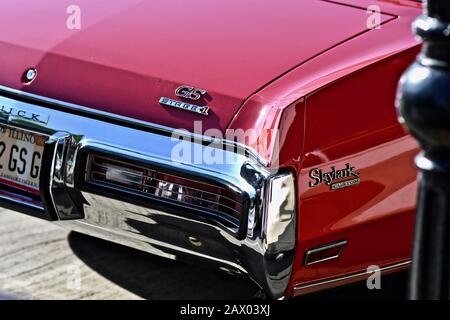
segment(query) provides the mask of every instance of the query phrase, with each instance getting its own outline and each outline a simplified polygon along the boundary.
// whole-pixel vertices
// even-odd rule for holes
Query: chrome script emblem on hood
[[[182,85],[176,89],[175,94],[179,97],[188,99],[196,101],[200,99],[201,97],[207,93],[207,91],[202,89],[200,89],[185,85]]]
[[[9,122],[16,120],[22,120],[27,122],[31,122],[43,124],[47,124],[49,119],[48,116],[32,112],[26,110],[8,106],[0,105],[0,118],[5,118]]]
[[[164,97],[161,97],[159,101],[160,104],[192,112],[208,116],[209,107],[207,106],[201,106],[195,105],[188,103],[186,103],[168,98]]]
[[[310,187],[315,187],[320,185],[324,183],[329,186],[331,190],[341,189],[359,184],[361,181],[359,172],[354,171],[355,167],[353,167],[348,162],[344,168],[339,170],[334,166],[332,166],[330,171],[326,172],[321,169],[313,168],[315,169],[310,170],[309,175],[313,181],[308,182]]]

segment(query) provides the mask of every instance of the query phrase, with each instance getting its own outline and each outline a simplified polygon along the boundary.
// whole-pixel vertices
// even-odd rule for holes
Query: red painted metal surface
[[[244,99],[280,75],[316,55],[366,30],[366,12],[354,8],[321,1],[284,0],[280,3],[268,0],[248,1],[231,0],[223,1],[191,0],[188,5],[184,0],[143,1],[139,0],[82,0],[75,2],[81,9],[81,30],[69,30],[66,26],[66,8],[74,2],[67,0],[5,0],[0,3],[0,48],[1,54],[15,59],[0,59],[0,84],[71,102],[173,127],[193,130],[193,120],[202,120],[204,129],[212,128],[225,129]],[[174,97],[174,91],[181,83],[208,90],[209,95],[197,103],[211,106],[211,114],[208,118],[162,106],[158,102],[161,96]],[[29,67],[36,67],[39,71],[39,80],[26,88],[20,82],[21,75]],[[318,36],[311,36],[311,25],[315,28]],[[391,15],[383,15],[382,20],[392,19]],[[21,27],[14,27],[19,19]]]
[[[65,29],[65,8],[73,1],[29,0],[5,0],[0,3],[0,48],[2,55],[15,58],[0,60],[0,84],[58,99],[177,128],[194,129],[193,120],[203,120],[203,128],[279,130],[280,152],[265,148],[262,155],[270,161],[272,167],[292,170],[296,174],[298,193],[298,242],[292,279],[286,294],[291,295],[295,286],[316,282],[363,271],[370,265],[386,266],[409,259],[417,176],[412,162],[418,147],[397,123],[394,108],[396,85],[401,74],[418,53],[419,45],[411,34],[411,22],[420,12],[420,4],[406,0],[350,0],[220,1],[190,0],[188,14],[185,0],[144,1],[78,0],[84,16],[82,30],[76,31]],[[208,90],[209,95],[198,103],[209,105],[213,111],[209,118],[158,105],[159,96],[174,97],[175,87],[185,84]],[[361,175],[361,184],[332,192],[327,186],[309,187],[309,172],[313,167],[328,170],[333,166],[341,169],[349,162]],[[349,242],[339,258],[307,267],[302,264],[306,250],[341,239]],[[383,11],[381,29],[369,30],[366,26],[368,5],[378,5]],[[27,87],[20,82],[21,75],[29,67],[38,67],[40,80]],[[249,145],[258,148],[259,141],[248,141]],[[21,27],[13,27],[19,18]]]
[[[396,20],[389,21],[378,30],[372,30],[346,42],[303,64],[261,90],[247,100],[230,126],[232,128],[278,128],[280,132],[280,154],[268,149],[266,155],[274,166],[287,167],[296,172],[298,185],[298,239],[294,270],[287,295],[306,293],[293,291],[294,287],[306,285],[357,274],[366,270],[371,265],[386,266],[407,261],[410,257],[416,194],[416,171],[412,160],[418,151],[417,145],[397,122],[394,105],[397,82],[405,68],[413,61],[420,48],[411,33],[411,23],[420,12],[418,4],[405,1],[374,1],[384,10],[397,16]],[[361,175],[361,185],[334,191],[323,185],[315,188],[310,188],[309,171],[314,168],[321,168],[328,172],[333,165],[339,169],[345,167],[346,162],[357,168]],[[346,239],[348,243],[340,258],[310,266],[303,266],[303,258],[308,249]],[[331,286],[361,280],[361,276],[329,284]],[[345,1],[350,4],[362,5],[356,1]]]

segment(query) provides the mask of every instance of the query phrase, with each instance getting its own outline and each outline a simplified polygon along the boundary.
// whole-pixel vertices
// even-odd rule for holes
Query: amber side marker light
[[[308,250],[305,255],[305,259],[304,263],[306,266],[315,264],[327,261],[338,258],[341,254],[347,243],[347,241],[340,241],[338,242],[332,243]]]

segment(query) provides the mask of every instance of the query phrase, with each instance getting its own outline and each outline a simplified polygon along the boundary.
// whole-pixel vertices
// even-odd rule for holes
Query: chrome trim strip
[[[192,133],[188,135],[183,131],[165,126],[144,121],[129,117],[119,115],[79,105],[34,94],[0,85],[0,93],[11,95],[24,99],[31,99],[40,104],[56,106],[61,107],[57,109],[64,112],[64,109],[76,112],[80,112],[95,117],[100,117],[106,120],[114,121],[133,126],[136,126],[159,132],[166,135],[172,135],[172,133],[177,132],[177,135],[192,139],[197,142],[198,141],[210,144],[211,147],[224,147],[231,151],[234,148],[241,150],[246,154],[255,159],[259,163],[264,166],[268,166],[269,162],[268,160],[264,158],[253,149],[241,143],[224,139],[219,139]]]
[[[52,206],[57,209],[57,203],[55,200],[54,189],[58,187],[57,185],[64,183],[63,174],[63,161],[65,145],[65,140],[70,136],[66,133],[58,132],[49,137],[48,143],[55,143],[55,146],[52,157],[52,161],[55,165],[51,167],[50,171],[50,175],[52,178],[48,181],[50,182],[49,187],[51,191],[49,195],[52,202]]]
[[[307,289],[317,288],[317,291],[321,286],[325,286],[331,284],[342,281],[354,279],[356,282],[358,278],[364,277],[371,274],[371,273],[367,271],[363,271],[353,274],[334,278],[309,284],[303,285],[299,284],[293,288],[293,296],[301,295],[303,291],[310,291]],[[410,260],[399,263],[390,265],[380,268],[380,272],[383,273],[383,272],[399,270],[406,268],[411,264],[411,260]],[[313,291],[315,290],[310,290]]]
[[[33,130],[51,136],[44,150],[47,159],[41,182],[44,205],[51,220],[59,219],[58,224],[85,233],[173,259],[187,260],[195,258],[195,262],[213,265],[219,269],[248,274],[271,298],[278,298],[284,295],[290,279],[295,250],[297,209],[295,191],[295,178],[291,171],[272,173],[253,157],[238,150],[208,145],[195,140],[181,141],[157,130],[147,130],[142,126],[129,126],[116,122],[72,112],[58,104],[47,105],[55,100],[48,99],[46,103],[35,103],[43,100],[19,99],[13,95],[4,95],[0,93],[0,105],[15,107],[35,113],[48,115],[48,124],[23,122],[16,118],[10,119],[0,118],[0,122],[26,130]],[[196,208],[120,190],[101,188],[85,180],[87,158],[92,153],[154,168],[161,171],[231,189],[242,197],[243,208],[241,218],[238,225],[230,223],[224,215],[216,214],[205,208]],[[206,155],[212,152],[226,162],[197,162],[190,157],[181,161],[173,152],[179,145]],[[205,245],[196,248],[186,240],[190,237],[194,237]]]
[[[23,201],[16,199],[11,198],[5,195],[0,195],[0,199],[1,199],[14,202],[20,205],[25,205],[34,209],[41,210],[43,210],[43,207],[35,204],[24,201]]]
[[[308,266],[327,261],[335,259],[339,257],[345,247],[347,243],[347,241],[346,240],[338,242],[313,249],[307,251],[305,255],[304,265]],[[308,262],[308,259],[311,254],[334,248],[341,246],[342,246],[341,250],[334,256],[333,256],[319,260],[312,262]]]

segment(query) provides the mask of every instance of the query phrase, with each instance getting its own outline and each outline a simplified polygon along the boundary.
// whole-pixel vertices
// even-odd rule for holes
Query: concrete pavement
[[[7,296],[14,296],[27,299],[199,299],[223,299],[252,298],[257,289],[254,284],[245,279],[238,279],[217,271],[197,267],[161,258],[122,246],[68,231],[41,220],[6,210],[0,208],[0,293]]]
[[[251,281],[244,278],[236,278],[221,272],[158,257],[136,250],[62,229],[50,223],[0,208],[0,296],[7,296],[29,299],[195,299],[199,300],[212,299],[251,299],[258,289]],[[382,277],[382,290],[368,290],[365,283],[359,283],[302,297],[301,299],[404,299],[406,277],[404,273]]]

